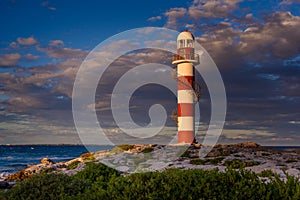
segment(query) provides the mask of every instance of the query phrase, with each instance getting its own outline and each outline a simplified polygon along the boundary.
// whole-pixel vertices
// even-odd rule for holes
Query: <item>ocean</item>
[[[70,160],[78,157],[82,154],[88,152],[85,146],[77,145],[0,145],[0,174],[5,173],[13,173],[19,170],[21,170],[31,165],[38,164],[40,163],[41,159],[46,157],[49,158],[55,162],[64,161]],[[113,148],[113,146],[89,146],[89,150],[94,151],[104,150]]]

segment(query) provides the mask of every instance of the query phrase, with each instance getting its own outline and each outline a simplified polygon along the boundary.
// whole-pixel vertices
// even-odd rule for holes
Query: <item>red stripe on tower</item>
[[[178,90],[192,90],[193,88],[193,81],[194,77],[192,76],[179,76],[178,79]]]
[[[191,116],[193,116],[194,112],[193,113],[194,109],[194,104],[190,103],[179,103],[178,106],[178,117]]]

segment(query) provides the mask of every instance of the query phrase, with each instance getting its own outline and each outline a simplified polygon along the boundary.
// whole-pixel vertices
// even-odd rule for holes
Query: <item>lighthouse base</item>
[[[178,134],[178,143],[186,143],[190,144],[194,143],[194,132],[192,131],[179,131]]]

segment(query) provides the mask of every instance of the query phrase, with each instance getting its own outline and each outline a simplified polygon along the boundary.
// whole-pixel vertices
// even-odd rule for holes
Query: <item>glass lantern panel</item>
[[[194,41],[190,39],[187,39],[187,47],[194,48]]]
[[[184,48],[185,46],[185,40],[179,40],[179,46],[178,44],[179,48]]]

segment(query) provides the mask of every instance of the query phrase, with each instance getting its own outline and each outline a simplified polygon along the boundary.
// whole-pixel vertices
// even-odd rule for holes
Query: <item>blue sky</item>
[[[299,0],[254,1],[232,0],[207,1],[203,0],[188,1],[158,0],[136,1],[65,1],[34,1],[30,2],[23,0],[0,0],[0,19],[2,26],[0,37],[0,144],[13,143],[21,144],[28,143],[80,143],[72,118],[72,89],[76,73],[83,59],[94,47],[107,38],[124,31],[135,28],[151,26],[168,28],[179,31],[187,28],[193,33],[196,39],[209,53],[217,65],[223,78],[228,98],[228,111],[224,131],[219,143],[232,143],[250,140],[269,145],[296,145],[300,143],[300,114],[299,110],[300,102],[300,42],[299,38],[300,22],[300,7]],[[137,97],[146,99],[144,105],[138,104],[132,108],[134,118],[142,124],[148,121],[145,110],[156,99],[151,99],[154,95],[141,90]],[[203,82],[204,93],[201,104],[203,128],[207,125],[210,115],[209,95]],[[161,89],[159,97],[170,113],[176,105],[176,98]],[[101,114],[102,106],[98,107],[101,116],[110,115],[105,112]],[[170,120],[167,124],[171,131],[174,126]],[[129,66],[133,64],[128,61],[121,66]],[[146,90],[153,91],[154,86]],[[154,55],[153,61],[159,56]],[[110,91],[106,87],[103,91]]]

